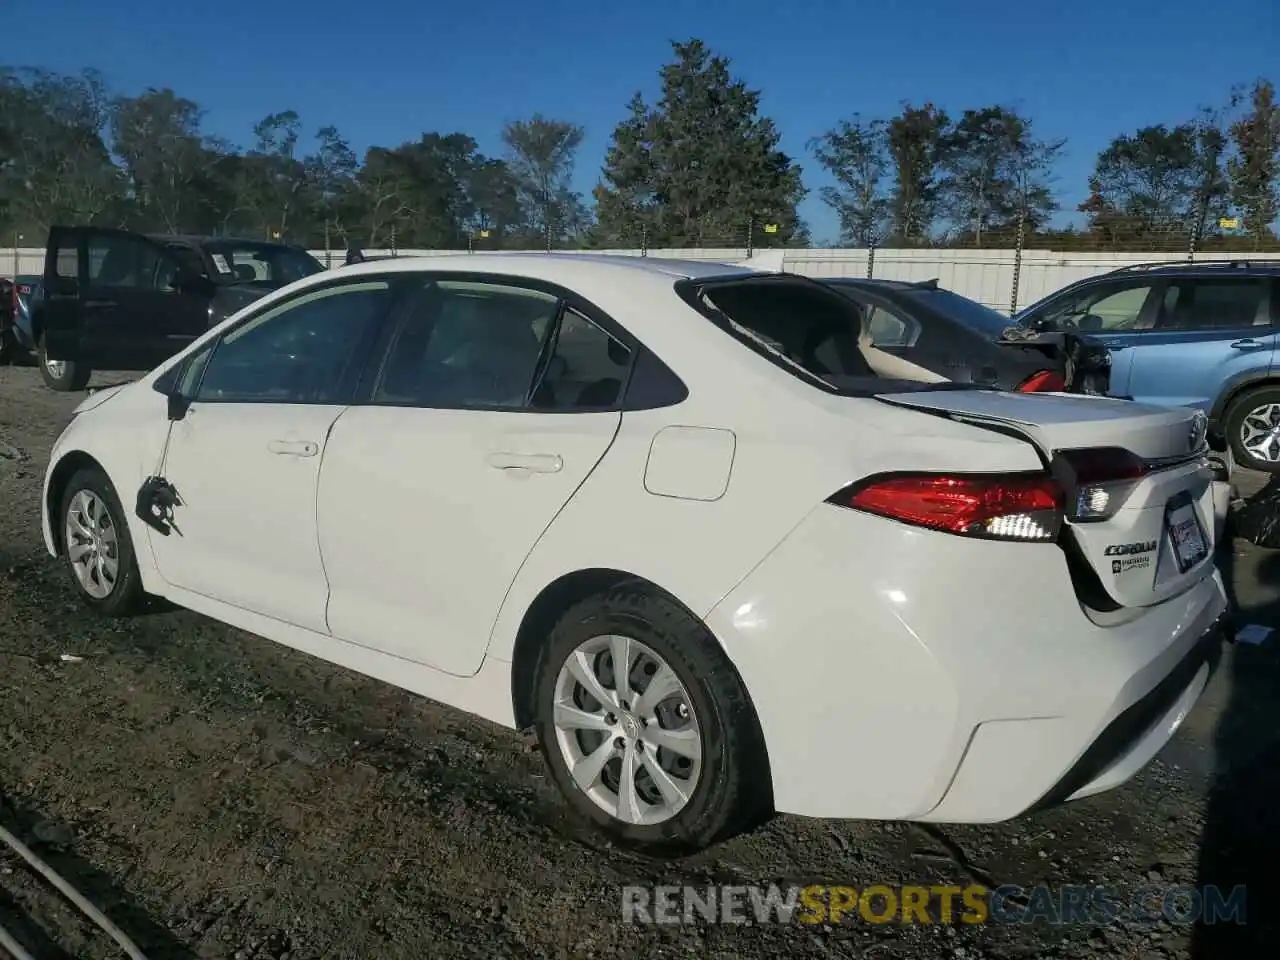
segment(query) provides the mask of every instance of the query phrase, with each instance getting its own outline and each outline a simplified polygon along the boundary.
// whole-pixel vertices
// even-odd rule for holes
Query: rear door
[[[1128,393],[1137,401],[1176,406],[1192,406],[1209,411],[1225,382],[1244,373],[1266,374],[1273,367],[1277,336],[1272,313],[1272,281],[1263,278],[1227,277],[1191,277],[1171,279],[1159,294],[1154,326],[1130,336]]]
[[[321,553],[329,583],[328,626],[334,637],[461,676],[473,675],[481,665],[499,608],[519,569],[539,538],[608,450],[621,422],[621,401],[634,352],[604,328],[609,322],[590,307],[525,279],[423,273],[406,305],[385,359],[363,403],[351,406],[333,426],[321,467],[318,510]]]

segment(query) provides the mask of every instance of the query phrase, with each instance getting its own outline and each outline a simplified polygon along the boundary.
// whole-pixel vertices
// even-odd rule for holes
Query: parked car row
[[[152,595],[513,728],[535,731],[551,775],[574,814],[625,844],[656,852],[693,851],[757,824],[777,810],[822,817],[994,822],[1115,787],[1135,775],[1172,735],[1206,686],[1226,638],[1227,595],[1213,559],[1227,504],[1208,462],[1206,410],[1087,395],[1118,388],[1093,339],[1116,309],[1032,310],[1036,325],[1010,337],[1003,319],[933,285],[823,281],[718,264],[592,255],[486,254],[369,260],[282,284],[222,320],[208,316],[218,293],[192,269],[146,289],[137,286],[157,242],[75,229],[54,232],[37,325],[45,361],[77,364],[55,386],[105,360],[157,365],[137,381],[89,394],[53,447],[41,499],[44,540],[86,605],[123,616]],[[822,738],[856,733],[858,762],[834,761]],[[107,282],[94,250],[134,250]]]
[[[824,280],[856,303],[861,315],[853,341],[840,347],[872,351],[881,370],[892,366],[949,382],[983,384],[1009,390],[1101,394],[1165,405],[1192,406],[1207,412],[1211,433],[1229,443],[1236,462],[1265,472],[1280,473],[1280,371],[1274,361],[1280,306],[1280,264],[1252,261],[1141,264],[1079,281],[1010,317],[930,283],[842,278]],[[265,294],[325,268],[301,248],[264,242],[194,237],[162,237],[89,227],[58,227],[51,232],[43,277],[18,277],[9,330],[0,340],[8,354],[35,352],[48,385],[57,390],[82,390],[94,368],[146,372],[227,316]],[[791,344],[798,356],[814,345]],[[353,250],[348,265],[367,259]]]

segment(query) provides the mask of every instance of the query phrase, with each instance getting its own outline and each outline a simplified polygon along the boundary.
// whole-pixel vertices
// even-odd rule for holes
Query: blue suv
[[[1076,329],[1106,343],[1112,353],[1109,394],[1147,403],[1199,407],[1209,415],[1211,426],[1227,440],[1239,465],[1280,475],[1280,363],[1275,351],[1280,327],[1280,263],[1250,260],[1136,264],[1076,282],[1021,311],[1012,319],[1020,326],[1041,330]]]

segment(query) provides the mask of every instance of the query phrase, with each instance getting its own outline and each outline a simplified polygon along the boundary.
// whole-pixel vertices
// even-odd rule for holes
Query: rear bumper
[[[1127,780],[1155,755],[1205,689],[1228,600],[1216,570],[1176,597],[1150,608],[1090,617],[1073,594],[1063,552],[1049,545],[974,541],[913,528],[835,507],[815,511],[706,618],[746,682],[764,730],[778,811],[810,816],[990,823],[1010,819],[1038,806],[1109,789]]]
[[[1229,619],[1224,614],[1165,678],[1144,696],[1123,710],[1102,732],[1071,769],[1031,809],[1038,810],[1105,791],[1126,781],[1152,759],[1181,723],[1218,668],[1225,643],[1231,641]]]

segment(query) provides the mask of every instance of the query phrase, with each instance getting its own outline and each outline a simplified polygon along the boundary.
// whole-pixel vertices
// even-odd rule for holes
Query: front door
[[[174,512],[174,530],[167,535],[150,530],[149,540],[160,575],[171,585],[308,629],[324,632],[328,588],[317,540],[317,481],[331,430],[343,413],[392,300],[391,283],[380,280],[353,280],[306,291],[250,317],[190,357],[183,369],[178,389],[193,400],[184,418],[176,422],[159,472],[175,487],[181,502]]]
[[[1111,367],[1109,375],[1109,394],[1118,397],[1129,397],[1132,354],[1128,349],[1144,331],[1154,324],[1158,305],[1157,292],[1159,284],[1148,276],[1136,275],[1087,284],[1053,299],[1022,319],[1021,323],[1031,328],[1049,330],[1077,330],[1104,342],[1111,350]]]
[[[1170,406],[1193,406],[1209,411],[1225,383],[1239,374],[1256,371],[1265,374],[1271,367],[1277,339],[1270,308],[1270,280],[1191,277],[1171,280],[1160,293],[1155,321],[1150,329],[1115,336],[1111,345],[1114,355],[1120,347],[1128,358],[1127,394],[1137,401]]]
[[[582,312],[566,307],[557,295],[506,279],[449,280],[427,277],[407,305],[380,376],[365,404],[351,407],[334,425],[321,470],[319,505],[321,551],[331,587],[327,622],[333,636],[463,677],[479,670],[501,602],[535,543],[605,455],[620,424],[621,391],[630,365],[630,351]]]

